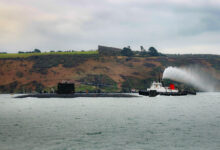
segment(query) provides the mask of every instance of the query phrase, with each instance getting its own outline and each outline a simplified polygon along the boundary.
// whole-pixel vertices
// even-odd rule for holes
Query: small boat
[[[151,86],[151,87],[144,91],[145,90],[140,90],[139,93],[141,95],[149,96],[150,97],[154,97],[158,95],[173,96],[181,96],[189,94],[196,95],[196,92],[189,91],[191,92],[185,91],[186,90],[181,91],[175,88],[174,84],[170,84],[170,86],[168,87],[164,87],[162,83],[160,82],[156,82],[154,81]]]

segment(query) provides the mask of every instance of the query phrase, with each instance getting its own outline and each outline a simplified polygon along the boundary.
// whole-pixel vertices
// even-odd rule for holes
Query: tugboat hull
[[[139,91],[139,95],[149,96],[149,91],[145,91],[141,90]]]
[[[158,95],[159,93],[155,90],[150,90],[149,93],[149,97],[154,97]]]
[[[195,91],[194,93],[185,91],[181,92],[158,92],[155,90],[151,90],[149,91],[139,91],[139,95],[149,96],[150,97],[154,97],[158,95],[169,96],[181,96],[190,95],[188,94],[192,95],[196,95]]]

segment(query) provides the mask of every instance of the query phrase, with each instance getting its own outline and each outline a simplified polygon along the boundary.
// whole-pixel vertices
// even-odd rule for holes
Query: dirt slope
[[[52,88],[56,88],[57,83],[63,80],[67,80],[75,82],[77,87],[82,86],[81,80],[86,78],[90,75],[104,75],[112,80],[112,85],[114,81],[117,85],[116,91],[120,91],[124,88],[133,88],[138,89],[145,88],[149,85],[152,80],[158,78],[158,72],[163,71],[165,67],[172,65],[173,66],[179,66],[200,65],[212,74],[216,78],[220,81],[220,70],[218,69],[220,62],[220,57],[214,58],[216,59],[193,57],[178,58],[172,57],[131,57],[131,58],[123,56],[105,56],[89,57],[80,62],[75,57],[71,58],[64,55],[57,58],[50,57],[47,61],[47,56],[37,58],[19,59],[0,59],[0,93],[28,92],[36,91],[47,90]],[[101,78],[99,81],[90,81],[93,82],[103,82]]]

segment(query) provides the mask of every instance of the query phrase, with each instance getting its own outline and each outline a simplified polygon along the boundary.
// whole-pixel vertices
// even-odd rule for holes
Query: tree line
[[[130,46],[126,47],[124,47],[121,52],[121,55],[124,56],[134,56],[136,54],[142,56],[166,56],[163,54],[158,52],[158,50],[156,48],[152,47],[149,48],[148,51],[145,50],[143,46],[141,46],[141,51],[132,51],[132,48],[131,50]]]

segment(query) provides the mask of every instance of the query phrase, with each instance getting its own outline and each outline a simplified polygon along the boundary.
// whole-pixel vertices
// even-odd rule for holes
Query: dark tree
[[[40,53],[42,52],[38,49],[34,49],[34,51],[32,52],[36,53]]]
[[[132,51],[129,47],[124,47],[122,51],[121,50],[121,55],[126,56],[133,56],[134,55]]]
[[[146,56],[148,54],[143,46],[140,46],[141,52],[139,54],[142,56]]]
[[[140,46],[141,51],[145,51],[144,47],[142,46]]]
[[[149,55],[154,56],[159,56],[159,54],[157,50],[153,47],[150,47],[149,50]]]

